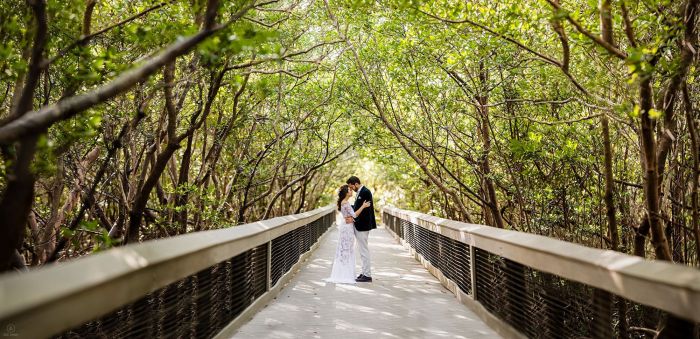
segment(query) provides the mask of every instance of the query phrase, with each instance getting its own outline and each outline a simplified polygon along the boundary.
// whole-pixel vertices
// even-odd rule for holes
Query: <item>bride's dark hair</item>
[[[338,192],[338,198],[337,203],[338,211],[342,210],[341,209],[341,203],[345,198],[347,195],[349,191],[349,186],[346,184],[341,186]]]

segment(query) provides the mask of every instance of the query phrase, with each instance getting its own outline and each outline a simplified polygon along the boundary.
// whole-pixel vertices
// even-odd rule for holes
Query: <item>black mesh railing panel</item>
[[[384,222],[394,233],[403,239],[419,254],[433,266],[440,270],[446,277],[454,282],[464,293],[471,294],[471,283],[470,250],[469,245],[463,243],[438,233],[434,232],[384,212]]]
[[[125,306],[107,315],[54,337],[62,338],[211,338],[227,325],[267,291],[268,247],[266,243],[179,280],[151,293],[131,304]],[[273,240],[271,245],[272,259],[271,273],[273,286],[299,259],[300,255],[306,252],[333,223],[334,215],[330,213],[313,222],[298,228]]]
[[[444,248],[446,248],[445,255],[447,259],[445,261],[441,270],[446,277],[456,283],[458,286],[464,293],[471,294],[471,279],[470,256],[470,250],[468,245],[451,238],[444,237],[445,241]]]
[[[292,231],[276,238],[272,242],[272,258],[273,258],[271,266],[271,286],[274,286],[279,280],[291,267],[293,263],[291,260],[292,257],[298,257],[298,251],[295,251],[295,245],[298,235],[296,231]]]
[[[208,338],[217,333],[255,300],[266,291],[267,255],[267,244],[263,244],[166,286],[149,294],[133,303],[96,320],[57,336],[61,338],[176,338],[182,337],[199,338]]]
[[[272,242],[271,275],[271,286],[275,286],[281,277],[291,269],[293,265],[297,263],[301,255],[309,250],[322,234],[325,233],[333,222],[334,215],[329,214],[307,225],[303,226],[276,238]]]
[[[667,314],[655,308],[631,302],[609,292],[528,267],[476,247],[475,252],[476,298],[485,308],[530,338],[653,338],[656,329]],[[621,313],[626,315],[624,326],[621,322]]]

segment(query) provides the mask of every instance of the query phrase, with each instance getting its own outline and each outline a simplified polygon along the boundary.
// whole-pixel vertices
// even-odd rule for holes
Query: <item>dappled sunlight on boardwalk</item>
[[[370,248],[372,256],[374,282],[352,285],[332,284],[322,281],[329,275],[337,240],[337,231],[333,230],[303,268],[282,291],[279,296],[259,312],[235,334],[235,338],[356,338],[360,337],[405,338],[498,338],[499,336],[463,305],[447,290],[383,229],[370,232]]]

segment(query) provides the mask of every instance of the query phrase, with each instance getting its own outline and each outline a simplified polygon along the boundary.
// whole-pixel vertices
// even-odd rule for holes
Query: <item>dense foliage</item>
[[[16,249],[32,265],[125,243],[236,224],[315,208],[330,181],[326,167],[348,151],[346,114],[332,109],[337,90],[336,66],[341,43],[324,37],[323,32],[306,24],[320,13],[308,4],[271,2],[267,4],[204,1],[13,1],[1,3],[2,19],[2,112],[6,129],[22,118],[42,113],[44,108],[59,107],[61,117],[10,141],[5,139],[3,177],[3,250]],[[164,52],[203,33],[212,32],[179,53],[158,61]],[[77,109],[70,107],[82,98],[90,101]],[[21,207],[19,191],[29,192]],[[14,239],[12,228],[25,234]],[[31,158],[24,167],[21,157]]]
[[[221,1],[13,0],[0,3],[0,141],[2,147],[0,264],[6,269],[26,261],[33,266],[126,243],[231,225],[310,209],[331,202],[334,190],[351,174],[359,174],[376,191],[380,204],[390,203],[451,218],[541,234],[598,247],[693,265],[698,264],[700,144],[697,127],[697,0],[537,2],[505,1]]]
[[[560,4],[556,1],[520,2],[463,1],[433,1],[420,4],[375,4],[353,9],[338,9],[338,21],[349,26],[348,33],[341,31],[356,45],[357,57],[349,57],[359,73],[365,72],[360,84],[344,82],[353,94],[347,103],[373,117],[360,123],[377,141],[362,154],[382,165],[381,178],[400,187],[403,200],[397,205],[463,220],[543,234],[593,246],[696,265],[698,261],[698,158],[700,154],[697,134],[698,112],[694,105],[698,92],[696,85],[697,1],[609,1]]]

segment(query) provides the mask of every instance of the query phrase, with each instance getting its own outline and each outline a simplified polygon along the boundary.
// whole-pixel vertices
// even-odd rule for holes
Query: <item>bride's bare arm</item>
[[[370,207],[371,205],[372,204],[368,201],[365,201],[361,207],[356,211],[355,212],[355,213],[358,217],[364,209]]]
[[[359,216],[362,211],[366,208],[371,206],[371,204],[369,201],[365,201],[361,207],[356,211],[354,211],[355,216]],[[352,223],[354,222],[354,218],[350,216],[346,216],[348,217],[345,217],[345,222],[348,223]]]

